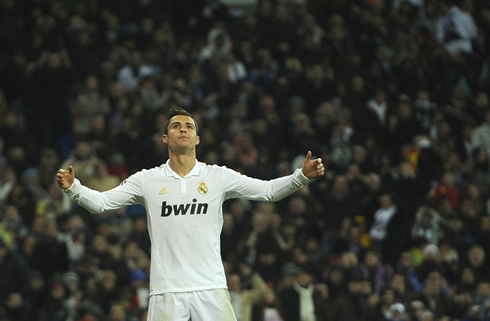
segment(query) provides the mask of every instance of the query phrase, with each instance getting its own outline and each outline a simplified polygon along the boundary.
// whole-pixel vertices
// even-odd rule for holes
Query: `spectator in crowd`
[[[201,50],[199,54],[199,62],[203,64],[209,64],[208,68],[216,64],[216,62],[227,57],[231,53],[232,45],[230,36],[227,31],[220,28],[214,28],[209,31],[207,38],[207,43]]]
[[[475,297],[473,301],[473,305],[468,309],[470,313],[474,313],[469,309],[474,309],[475,306],[479,307],[479,311],[481,316],[483,320],[488,319],[490,316],[490,283],[487,278],[482,280],[478,282]]]
[[[422,126],[416,118],[413,108],[412,102],[409,96],[405,94],[400,94],[396,103],[396,111],[388,117],[388,132],[390,136],[389,148],[395,152],[401,147],[412,144],[414,138],[418,135],[423,134]],[[394,158],[398,157],[395,153]]]
[[[345,290],[332,298],[332,301],[327,312],[331,320],[342,320],[351,321],[362,320],[367,310],[367,303],[362,299],[361,286],[361,280],[357,277],[353,276],[349,276],[345,283]]]
[[[47,297],[45,300],[45,305],[43,308],[44,312],[40,319],[51,320],[64,320],[69,319],[74,317],[76,313],[76,306],[69,304],[69,297],[67,293],[67,289],[62,279],[58,276],[54,276],[53,279],[49,281],[47,292]]]
[[[408,281],[405,275],[401,273],[394,272],[391,277],[388,286],[393,288],[396,292],[396,296],[397,296],[399,302],[403,303],[405,307],[408,307],[409,300],[410,296],[414,293],[410,290],[408,283]]]
[[[369,281],[373,290],[373,292],[379,295],[381,291],[384,287],[388,285],[389,280],[393,272],[391,266],[383,264],[382,256],[381,252],[376,248],[370,248],[365,251],[362,260],[359,265],[354,268],[354,274],[360,279]]]
[[[417,276],[419,280],[423,280],[434,270],[438,271],[443,277],[447,277],[447,274],[444,268],[443,262],[441,256],[441,252],[438,246],[433,244],[426,244],[421,247],[423,247],[422,258],[422,262],[417,266],[416,270]]]
[[[28,111],[27,118],[27,122],[32,129],[36,129],[39,133],[36,139],[38,143],[60,148],[62,143],[60,139],[70,134],[72,129],[70,118],[69,104],[71,95],[73,91],[74,77],[73,65],[66,49],[62,47],[56,50],[46,50],[42,52],[37,62],[37,66],[29,80],[31,92],[26,103],[26,107]]]
[[[129,314],[126,307],[121,303],[115,303],[111,305],[108,315],[109,319],[107,320],[112,321],[123,321],[127,320]]]
[[[295,271],[294,280],[290,286],[281,290],[278,294],[281,304],[281,315],[284,321],[303,320],[327,320],[328,305],[326,304],[328,297],[328,292],[325,284],[317,283],[313,278],[311,273],[300,267],[296,266],[297,271]]]
[[[266,290],[266,284],[260,275],[252,270],[246,263],[238,263],[236,267],[237,271],[227,274],[227,282],[233,307],[238,320],[243,321],[251,321],[252,319],[254,307],[258,306],[262,302],[263,302]]]
[[[400,254],[399,259],[395,267],[395,273],[399,273],[404,275],[407,281],[407,287],[409,288],[408,292],[411,293],[416,292],[420,292],[423,286],[421,281],[416,273],[416,269],[419,267],[414,262],[414,255],[409,251],[402,251]]]
[[[40,220],[41,227],[40,234],[35,239],[33,251],[30,259],[31,264],[36,267],[42,274],[44,280],[47,284],[56,274],[66,272],[70,264],[68,254],[67,244],[64,242],[59,229],[58,221],[52,217],[45,217]]]
[[[104,191],[111,189],[115,187],[121,183],[121,179],[116,175],[111,175],[108,171],[106,162],[102,159],[98,158],[98,159],[94,160],[93,167],[94,173],[90,176],[86,182],[87,186],[91,188],[99,190]]]
[[[77,166],[78,170],[78,174],[83,180],[88,179],[94,175],[94,166],[97,160],[95,152],[92,146],[86,141],[78,141],[74,147],[70,154],[63,163],[65,165],[71,164],[69,165]]]
[[[25,321],[30,320],[30,315],[32,307],[29,285],[29,275],[30,271],[28,262],[20,255],[16,251],[12,251],[3,236],[0,236],[0,280],[2,285],[0,288],[0,316],[8,320],[14,320]]]
[[[379,248],[382,261],[393,265],[397,260],[398,251],[405,246],[407,241],[405,225],[407,222],[406,214],[403,209],[398,206],[393,194],[387,191],[381,191],[378,197],[378,208],[375,210],[373,219],[369,229],[369,234],[375,247]]]
[[[484,148],[486,152],[486,155],[490,155],[490,142],[488,134],[490,130],[490,110],[486,109],[480,123],[477,127],[473,129],[471,136],[471,146],[475,149],[480,148]]]
[[[236,261],[240,255],[236,251],[242,245],[240,236],[237,227],[234,216],[230,212],[224,211],[223,216],[223,227],[222,232],[220,237],[221,241],[221,250],[222,256],[224,261]]]
[[[440,224],[443,224],[443,220],[439,214],[433,209],[425,206],[420,208],[416,213],[415,223],[412,228],[412,239],[421,239],[421,241],[436,245],[437,245],[439,240],[443,235],[443,231]]]
[[[375,306],[370,309],[369,314],[367,318],[375,320],[390,320],[392,316],[391,306],[396,303],[398,298],[397,293],[393,288],[386,286],[382,288],[379,294],[379,300]]]
[[[2,164],[0,175],[0,181],[1,185],[0,190],[0,205],[5,207],[5,203],[11,192],[16,184],[17,180],[17,176],[14,170],[14,169],[9,166],[4,166],[6,165]],[[1,162],[4,163],[4,161]]]
[[[67,248],[68,258],[71,264],[75,264],[80,262],[85,254],[91,233],[88,226],[80,214],[65,214],[64,218],[60,218],[60,231],[61,233],[59,237],[65,243]]]
[[[100,113],[106,116],[112,111],[108,97],[100,87],[101,87],[99,80],[95,74],[92,74],[87,76],[83,87],[77,95],[76,100],[73,101],[71,105],[71,115],[73,115],[73,131],[76,136],[83,137],[89,133],[90,125],[93,116]]]
[[[466,256],[468,266],[474,271],[477,280],[487,279],[487,272],[490,267],[485,259],[487,254],[484,248],[480,245],[474,244],[467,251],[467,258]]]
[[[3,217],[0,223],[2,225],[2,229],[6,231],[10,235],[11,239],[11,247],[17,250],[21,245],[30,232],[29,228],[25,224],[22,219],[20,215],[19,210],[16,206],[12,205],[6,205],[3,209]]]
[[[283,321],[283,318],[281,317],[278,304],[279,304],[279,300],[276,292],[272,287],[268,286],[266,289],[265,298],[259,306],[258,310],[260,311],[256,313],[259,320],[270,321]]]
[[[137,90],[139,86],[143,80],[146,76],[150,76],[154,74],[154,70],[150,66],[144,62],[144,58],[141,52],[134,48],[130,53],[126,63],[117,71],[117,80],[121,85],[123,90],[127,92],[131,92]]]
[[[441,180],[437,184],[434,189],[433,202],[434,206],[438,206],[439,202],[443,198],[449,201],[451,205],[452,210],[457,210],[460,205],[460,193],[456,185],[457,183],[456,178],[454,173],[450,171],[446,171],[443,175]]]
[[[473,237],[470,233],[468,229],[464,224],[460,213],[456,212],[451,212],[447,214],[447,223],[444,227],[444,232],[445,238],[453,248],[455,248],[458,253],[460,257],[464,257],[468,250],[472,245],[474,241]]]
[[[44,194],[43,197],[36,202],[36,215],[41,216],[53,215],[59,217],[70,212],[73,207],[73,204],[69,198],[63,193],[59,190],[54,182],[51,182],[46,188],[47,194]]]
[[[253,226],[251,231],[246,240],[246,261],[253,266],[255,266],[256,271],[260,273],[266,282],[268,281],[277,282],[281,276],[278,273],[280,268],[284,263],[287,245],[281,234],[279,232],[278,228],[272,221],[271,216],[263,212],[255,212],[253,216]]]
[[[473,82],[472,68],[470,67],[471,61],[474,56],[473,42],[478,37],[478,29],[474,20],[471,14],[461,9],[455,0],[445,0],[439,2],[439,9],[442,16],[437,24],[436,33],[436,39],[441,44],[444,54],[443,58],[447,60],[448,68],[447,81],[449,86],[453,86],[459,79],[459,77],[465,77],[467,82]],[[452,87],[444,87],[448,89]]]
[[[434,314],[438,318],[450,316],[451,301],[446,290],[447,283],[444,277],[441,273],[436,270],[432,270],[424,279],[424,288],[421,292],[417,292],[412,299],[415,299],[421,301],[425,307],[429,308]]]
[[[490,185],[488,184],[488,180],[485,179],[489,177],[489,172],[490,164],[487,152],[484,147],[481,146],[473,149],[472,150],[471,156],[467,162],[468,169],[468,180],[476,184],[483,193],[488,193]]]

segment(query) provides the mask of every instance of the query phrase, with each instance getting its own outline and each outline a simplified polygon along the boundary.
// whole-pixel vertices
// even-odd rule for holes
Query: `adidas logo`
[[[164,188],[162,188],[158,194],[161,195],[166,194],[170,193],[169,192],[165,186]]]

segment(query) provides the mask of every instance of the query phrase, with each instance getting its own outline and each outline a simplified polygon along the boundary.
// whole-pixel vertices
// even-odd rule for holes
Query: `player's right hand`
[[[72,165],[70,165],[67,170],[63,169],[59,169],[58,173],[56,175],[56,180],[58,184],[59,187],[63,189],[69,189],[72,185],[74,181],[75,177],[75,174],[74,169]]]

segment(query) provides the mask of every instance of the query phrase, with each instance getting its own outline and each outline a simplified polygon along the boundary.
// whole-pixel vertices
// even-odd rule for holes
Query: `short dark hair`
[[[164,134],[168,134],[168,127],[170,123],[170,121],[174,116],[181,115],[188,116],[192,118],[194,122],[196,129],[196,133],[198,133],[198,125],[193,116],[191,113],[181,107],[177,106],[172,106],[168,111],[166,114],[166,120],[164,128]]]

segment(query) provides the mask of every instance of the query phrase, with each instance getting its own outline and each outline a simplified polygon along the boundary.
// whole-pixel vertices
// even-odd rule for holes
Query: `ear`
[[[168,143],[168,136],[165,134],[163,134],[162,137],[162,142],[166,144]]]
[[[199,145],[200,141],[200,136],[197,136],[196,139],[196,145]]]

